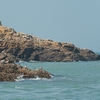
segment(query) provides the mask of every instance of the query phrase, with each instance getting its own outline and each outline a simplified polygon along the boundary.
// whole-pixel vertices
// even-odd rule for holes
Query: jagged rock
[[[34,78],[36,78],[38,76],[40,78],[49,78],[47,79],[51,78],[50,73],[40,68],[41,69],[32,70],[26,67],[26,68],[23,67],[19,65],[12,63],[3,63],[5,64],[0,64],[0,82],[5,81],[14,81],[19,79],[19,77],[27,79]]]
[[[5,51],[6,54],[10,54],[10,55],[13,59],[13,61],[20,60],[31,61],[29,60],[42,61],[48,61],[52,62],[57,61],[57,62],[62,61],[66,62],[71,61],[91,61],[100,60],[100,55],[95,54],[93,51],[86,49],[82,49],[78,48],[72,44],[71,43],[67,43],[55,42],[49,39],[44,40],[37,37],[26,34],[20,32],[16,32],[13,28],[9,28],[2,26],[0,26],[0,52]],[[8,55],[7,57],[9,58]]]

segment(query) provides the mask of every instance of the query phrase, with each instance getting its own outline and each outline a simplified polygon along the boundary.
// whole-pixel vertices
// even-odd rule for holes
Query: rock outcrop
[[[51,78],[50,73],[40,68],[41,69],[36,69],[32,70],[26,67],[25,68],[21,66],[14,63],[2,63],[4,64],[0,64],[0,82],[5,81],[18,81],[23,78],[26,79],[35,78],[39,77],[40,78],[49,78],[47,79]]]
[[[20,60],[29,61],[33,60],[35,61],[39,61],[58,62],[82,61],[93,61],[100,60],[100,55],[95,54],[94,52],[88,49],[82,49],[78,48],[72,44],[71,43],[67,43],[55,42],[49,39],[45,40],[41,39],[37,37],[22,33],[23,32],[17,32],[12,28],[8,28],[4,26],[0,26],[0,52],[1,54],[0,59],[2,60],[4,57],[7,60],[16,61]]]

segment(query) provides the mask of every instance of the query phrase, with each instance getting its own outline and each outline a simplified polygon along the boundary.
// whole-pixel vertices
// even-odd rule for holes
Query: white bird
[[[26,63],[24,67],[27,68],[27,67]]]

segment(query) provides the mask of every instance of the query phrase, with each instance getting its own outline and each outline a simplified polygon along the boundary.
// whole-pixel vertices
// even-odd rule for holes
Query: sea
[[[0,100],[100,100],[100,61],[89,61],[85,62],[79,61],[81,62],[20,62],[20,63],[23,67],[27,65],[27,67],[31,69],[43,67],[42,68],[52,74],[53,74],[51,79],[41,78],[43,79],[38,78],[28,79],[21,79],[20,81],[14,82],[0,82]]]

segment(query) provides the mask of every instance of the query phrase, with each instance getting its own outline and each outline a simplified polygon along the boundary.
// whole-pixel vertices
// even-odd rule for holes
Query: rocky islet
[[[0,23],[0,81],[16,81],[14,80],[19,78],[19,76],[20,76],[27,79],[32,78],[36,78],[37,76],[41,78],[51,78],[51,74],[50,73],[46,71],[41,68],[36,70],[37,69],[32,70],[26,67],[25,68],[19,65],[18,65],[14,63],[20,60],[27,61],[39,61],[46,62],[44,61],[53,62],[65,62],[82,61],[95,61],[100,60],[100,55],[96,54],[91,50],[87,49],[81,49],[75,46],[73,45],[75,44],[68,43],[56,42],[52,40],[48,39],[42,39],[37,37],[22,33],[23,32],[16,32],[13,28],[9,28],[4,26],[2,26],[1,20]]]
[[[38,78],[47,78],[47,79],[51,78],[51,74],[48,72],[42,69],[43,68],[35,69],[33,70],[26,67],[23,67],[18,64],[12,63],[2,63],[4,64],[0,64],[0,82],[5,81],[20,81],[22,79],[27,79],[40,77]]]
[[[13,58],[12,60],[18,61],[16,60],[32,61],[40,61],[57,62],[64,62],[81,61],[93,61],[100,60],[100,55],[95,54],[92,50],[86,49],[82,49],[75,46],[73,45],[75,44],[68,43],[56,42],[52,40],[48,39],[42,39],[37,37],[22,33],[23,32],[17,32],[12,28],[8,28],[4,26],[3,27],[1,23],[0,28],[0,53],[4,52],[11,57],[7,56],[9,58]]]

